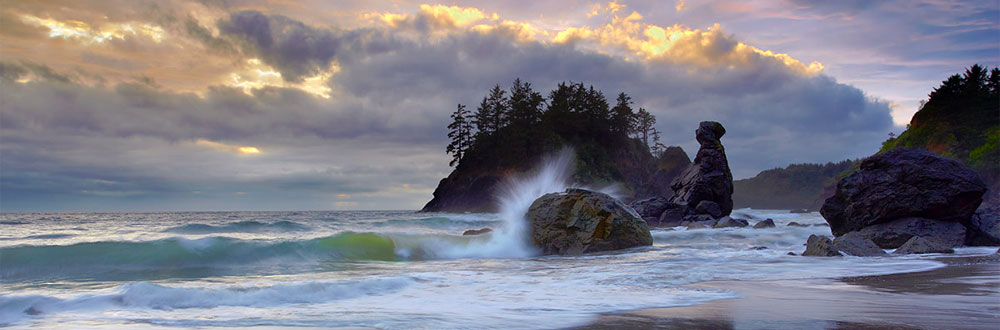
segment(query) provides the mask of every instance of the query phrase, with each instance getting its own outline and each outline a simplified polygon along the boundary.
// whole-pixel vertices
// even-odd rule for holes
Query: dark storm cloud
[[[330,208],[335,193],[345,194],[344,202],[357,203],[359,195],[376,204],[345,204],[365,208],[414,208],[430,197],[429,190],[447,173],[444,128],[457,102],[474,107],[494,83],[506,87],[518,76],[545,94],[563,80],[592,84],[612,99],[617,92],[627,92],[641,105],[655,114],[666,144],[682,144],[690,155],[695,153],[693,131],[701,120],[719,120],[729,132],[723,140],[738,178],[792,162],[826,162],[872,154],[892,125],[886,104],[869,99],[862,91],[822,75],[804,76],[777,61],[763,61],[747,67],[695,67],[669,62],[631,61],[562,44],[517,41],[511,31],[457,32],[431,38],[404,38],[389,30],[333,30],[310,26],[287,17],[240,11],[219,24],[223,33],[246,44],[244,51],[260,58],[292,81],[321,72],[335,59],[342,69],[331,77],[331,99],[322,99],[293,88],[262,88],[249,95],[240,90],[216,85],[199,95],[170,91],[139,83],[122,83],[112,86],[89,86],[35,64],[0,62],[0,125],[3,139],[0,172],[5,208],[44,208],[44,196],[62,196],[51,209],[83,208],[89,200],[136,208],[169,209],[202,208],[205,199],[224,209]],[[194,143],[201,139],[237,146],[256,146],[264,150],[260,156],[243,157]],[[195,23],[187,31],[210,48],[225,51],[227,39],[215,38]],[[418,189],[416,200],[386,194],[387,188]],[[24,84],[13,82],[31,72],[38,79]]]
[[[870,99],[860,89],[839,83],[825,75],[806,76],[793,72],[777,61],[763,61],[755,66],[744,68],[705,68],[696,70],[688,66],[657,63],[626,62],[610,56],[581,51],[565,45],[521,44],[494,34],[469,33],[452,37],[433,45],[413,43],[403,45],[395,51],[376,55],[347,67],[334,78],[333,85],[370,98],[387,101],[387,105],[404,103],[408,100],[429,98],[419,104],[399,109],[418,121],[428,118],[441,118],[436,127],[443,127],[446,113],[458,102],[474,107],[491,86],[498,83],[506,88],[516,76],[528,81],[545,94],[561,81],[582,81],[604,91],[609,98],[621,91],[631,94],[637,103],[656,114],[666,143],[684,145],[690,154],[694,152],[693,130],[701,120],[719,120],[728,127],[727,142],[737,145],[729,150],[739,176],[750,176],[763,169],[785,165],[790,162],[824,162],[865,156],[877,150],[878,144],[893,127],[887,104]],[[429,122],[426,129],[441,131]]]
[[[257,11],[242,11],[230,14],[227,20],[220,21],[218,25],[221,32],[235,37],[243,41],[246,53],[259,56],[261,60],[279,70],[285,80],[296,82],[305,77],[323,72],[335,58],[346,57],[358,53],[371,53],[386,49],[391,41],[375,31],[364,29],[343,31],[311,27],[303,23],[281,15],[266,15]]]

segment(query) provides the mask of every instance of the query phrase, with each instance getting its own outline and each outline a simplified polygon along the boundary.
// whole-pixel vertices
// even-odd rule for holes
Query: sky
[[[723,141],[735,178],[751,177],[759,171],[795,163],[836,161],[873,154],[890,132],[899,133],[929,92],[947,77],[977,62],[992,67],[1000,65],[1000,9],[997,1],[806,1],[468,1],[459,2],[258,0],[148,1],[4,1],[0,2],[0,211],[344,210],[365,209],[418,209],[429,200],[438,181],[449,174],[446,127],[458,102],[474,108],[492,85],[507,87],[518,76],[545,94],[562,81],[585,82],[612,97],[623,91],[655,116],[665,144],[682,146],[692,157],[698,148],[693,135],[699,121],[718,120],[728,129]]]

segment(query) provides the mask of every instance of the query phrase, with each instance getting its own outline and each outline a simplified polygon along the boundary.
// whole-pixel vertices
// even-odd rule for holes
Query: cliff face
[[[637,139],[626,138],[603,141],[588,139],[549,139],[537,142],[540,152],[532,156],[525,156],[516,161],[498,165],[493,156],[502,153],[496,150],[476,150],[462,161],[449,176],[441,180],[433,194],[434,198],[423,207],[422,212],[497,212],[498,198],[507,177],[532,170],[541,160],[541,155],[553,154],[565,147],[573,147],[576,156],[572,178],[573,183],[596,187],[618,184],[626,200],[638,199],[656,196],[668,198],[672,195],[670,183],[678,173],[690,164],[690,160],[680,147],[670,147],[658,157],[654,157],[643,143]]]

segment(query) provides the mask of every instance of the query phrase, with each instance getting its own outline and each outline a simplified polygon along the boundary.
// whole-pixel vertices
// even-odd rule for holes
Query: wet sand
[[[830,279],[768,281],[722,281],[699,283],[692,287],[732,290],[741,294],[742,298],[715,301],[694,306],[647,309],[602,315],[594,323],[576,329],[1000,329],[1000,254],[977,257],[944,257],[936,259],[948,265],[934,270],[912,273]]]

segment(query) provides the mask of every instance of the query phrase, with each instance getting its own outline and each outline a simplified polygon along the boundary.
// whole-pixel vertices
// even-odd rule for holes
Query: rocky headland
[[[658,133],[653,126],[656,118],[642,108],[634,111],[630,97],[623,93],[619,94],[615,105],[611,106],[600,91],[592,87],[586,89],[582,83],[560,84],[546,100],[529,85],[517,80],[508,95],[496,86],[474,113],[465,113],[462,105],[453,116],[452,144],[447,150],[454,155],[454,170],[438,184],[430,201],[422,208],[422,212],[498,212],[498,196],[509,177],[529,173],[542,162],[544,155],[559,154],[565,147],[574,150],[575,158],[570,169],[572,183],[589,187],[616,186],[622,198],[628,201],[657,197],[668,198],[674,194],[670,182],[692,163],[681,147],[659,145]]]

